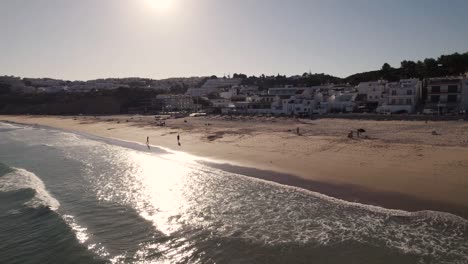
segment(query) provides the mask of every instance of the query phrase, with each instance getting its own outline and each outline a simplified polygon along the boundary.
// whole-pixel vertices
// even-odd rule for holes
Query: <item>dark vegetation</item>
[[[417,78],[421,79],[434,77],[453,76],[457,76],[468,72],[468,52],[462,54],[456,53],[449,55],[443,55],[436,59],[432,58],[417,61],[405,60],[400,63],[400,67],[396,68],[391,67],[388,63],[384,63],[380,70],[358,73],[345,78],[341,78],[325,74],[316,74],[304,73],[300,78],[294,77],[288,77],[279,75],[273,76],[268,76],[262,75],[258,77],[254,76],[247,77],[245,74],[234,74],[233,77],[243,79],[243,84],[257,85],[262,89],[266,89],[277,86],[281,86],[287,84],[299,86],[312,86],[329,83],[348,83],[354,85],[367,81],[373,81],[383,79],[390,81],[397,81],[401,79],[412,78]]]
[[[112,114],[127,113],[130,108],[139,106],[145,101],[156,96],[159,92],[156,90],[149,90],[134,88],[121,88],[111,91],[104,91],[84,93],[63,93],[41,94],[6,94],[0,95],[0,113],[7,114],[50,114],[65,115],[88,114]]]
[[[352,75],[343,80],[352,84],[357,84],[363,81],[369,81],[381,79],[385,79],[391,81],[396,81],[400,79],[411,78],[417,78],[421,79],[425,78],[449,76],[457,76],[466,73],[468,70],[468,52],[462,54],[456,53],[449,55],[443,55],[436,59],[431,58],[427,58],[422,61],[420,59],[418,62],[407,60],[402,61],[399,68],[393,68],[387,63],[384,64],[380,70],[360,73]]]

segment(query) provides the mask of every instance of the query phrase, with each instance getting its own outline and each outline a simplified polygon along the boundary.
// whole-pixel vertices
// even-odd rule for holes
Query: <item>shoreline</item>
[[[223,164],[204,162],[204,164],[229,172],[240,174],[245,176],[276,183],[287,186],[295,187],[325,195],[330,197],[348,202],[380,207],[391,210],[401,210],[409,212],[431,211],[435,211],[452,214],[468,220],[468,206],[459,206],[442,202],[423,200],[405,194],[394,192],[376,192],[369,189],[365,189],[355,185],[341,185],[304,179],[298,176],[246,167],[228,164]]]
[[[464,175],[467,171],[465,166],[467,163],[462,162],[458,170],[452,171],[452,181],[442,181],[431,179],[430,175],[421,179],[421,175],[428,171],[433,171],[434,168],[420,168],[424,172],[412,176],[407,172],[417,172],[412,167],[395,167],[388,173],[368,183],[368,176],[388,168],[382,164],[372,164],[368,166],[357,165],[364,177],[346,178],[346,174],[352,175],[352,168],[346,172],[345,167],[336,165],[319,178],[306,169],[311,168],[302,160],[297,161],[297,151],[287,146],[280,146],[276,153],[257,149],[248,149],[245,155],[239,156],[247,150],[241,146],[232,146],[231,142],[212,144],[198,140],[199,132],[188,134],[186,130],[179,128],[173,129],[180,123],[176,123],[164,128],[156,128],[158,134],[152,133],[150,138],[154,144],[154,138],[175,137],[176,133],[182,132],[182,148],[178,150],[175,144],[160,140],[156,144],[175,151],[181,151],[197,156],[211,158],[217,162],[201,162],[213,167],[223,170],[316,192],[346,201],[378,206],[390,209],[399,209],[407,211],[431,210],[451,213],[468,219],[468,179]],[[117,140],[121,142],[140,144],[138,140],[150,129],[156,129],[148,124],[121,123],[99,120],[87,123],[91,117],[58,117],[0,116],[0,121],[29,125],[38,125],[68,132],[93,136],[98,140],[102,139]],[[468,153],[468,148],[453,146],[420,146],[416,143],[402,148],[424,148],[423,154],[427,156],[427,151],[438,153],[437,157],[447,155],[447,151],[454,152],[464,162],[468,157],[462,155]],[[406,172],[407,181],[402,181],[395,177],[397,188],[385,184],[389,179],[384,177],[400,171]],[[278,166],[278,156],[286,162],[297,163],[302,162],[303,167],[294,169]],[[309,150],[325,163],[330,156],[329,149],[317,152]],[[311,137],[316,145],[324,140],[339,145],[343,143],[333,138],[318,139]],[[251,136],[261,143],[265,143],[261,133]],[[214,151],[210,148],[214,145],[228,153],[216,154],[220,151]],[[265,156],[263,160],[248,158],[260,154]],[[442,191],[431,196],[430,189],[438,189]],[[285,138],[286,145],[297,138]],[[364,146],[364,150],[369,147],[372,153],[372,144],[383,144],[371,142],[371,146]],[[350,164],[346,156],[340,162]],[[398,186],[403,186],[406,182],[408,186],[404,189],[398,189]],[[428,160],[424,165],[431,166],[432,160]],[[340,175],[329,177],[334,174],[343,174],[340,181]],[[414,185],[414,181],[419,182],[420,186]],[[425,191],[418,194],[418,188]],[[119,116],[128,120],[129,116]],[[238,157],[231,159],[232,153]],[[122,130],[117,133],[109,133],[118,130]],[[214,135],[210,131],[207,136]],[[285,158],[291,155],[293,159]],[[302,170],[302,175],[296,172]]]

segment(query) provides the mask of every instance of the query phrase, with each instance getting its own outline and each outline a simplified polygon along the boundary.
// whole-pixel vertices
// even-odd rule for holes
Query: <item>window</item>
[[[391,99],[391,104],[394,105],[396,104],[396,99]]]
[[[456,85],[449,85],[448,88],[448,93],[457,93],[458,91],[458,86]]]
[[[447,100],[447,102],[457,102],[457,95],[448,95]]]
[[[408,98],[407,100],[406,98],[406,104],[408,105],[412,105],[412,99]]]
[[[434,93],[440,93],[440,86],[432,86],[431,88],[431,92]]]
[[[414,92],[410,89],[407,90],[407,95],[412,95],[413,93]]]
[[[440,100],[440,96],[438,95],[432,95],[431,98],[431,102],[436,103],[438,103]]]
[[[392,95],[396,95],[397,94],[396,90],[392,90]]]

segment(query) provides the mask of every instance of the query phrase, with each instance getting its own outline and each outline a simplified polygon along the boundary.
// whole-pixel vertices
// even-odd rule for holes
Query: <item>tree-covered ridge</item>
[[[402,61],[399,68],[393,68],[387,63],[384,64],[380,70],[365,72],[352,75],[344,79],[344,81],[354,84],[364,81],[369,81],[381,79],[385,79],[391,81],[408,78],[417,78],[421,79],[426,78],[448,76],[456,76],[464,74],[468,71],[468,52],[462,53],[464,54],[457,53],[441,56],[436,59],[432,58],[427,58],[422,61],[420,60],[416,61],[406,60]]]
[[[310,74],[312,73],[305,73],[301,75],[288,77],[278,74],[279,75],[266,76],[263,74],[259,76],[247,76],[246,74],[238,73],[233,74],[232,78],[239,78],[243,80],[241,84],[248,85],[257,85],[261,89],[267,89],[273,87],[278,87],[286,85],[301,86],[312,86],[330,83],[348,83],[356,85],[361,82],[383,79],[391,81],[397,81],[401,79],[412,78],[417,78],[421,79],[426,78],[448,76],[456,76],[464,74],[468,71],[468,52],[462,54],[458,53],[447,55],[442,55],[436,59],[432,58],[428,58],[416,61],[406,60],[402,61],[399,68],[393,68],[388,63],[384,63],[381,69],[373,71],[359,73],[343,78],[338,77],[322,73]],[[217,78],[215,75],[209,78]]]
[[[425,78],[449,76],[457,76],[468,72],[468,52],[463,53],[456,53],[448,55],[442,55],[436,59],[432,58],[428,58],[416,61],[406,60],[402,61],[399,68],[393,68],[388,63],[384,63],[380,70],[359,73],[343,78],[338,77],[322,73],[303,73],[302,75],[288,76],[279,74],[275,75],[267,76],[263,74],[259,76],[250,76],[240,73],[235,73],[231,76],[226,77],[242,79],[241,85],[257,85],[261,91],[274,87],[282,87],[286,85],[298,86],[303,87],[335,83],[333,84],[347,83],[355,85],[361,82],[383,79],[390,81],[397,81],[401,79],[412,78],[417,78],[421,79]],[[165,88],[166,93],[172,93],[176,94],[185,93],[189,87],[200,87],[208,79],[219,78],[214,75],[209,77],[173,78],[162,80],[155,80],[143,78],[113,79],[104,79],[124,84],[130,89],[139,88],[152,89]],[[0,94],[5,94],[10,92],[11,83],[3,83],[0,79]],[[30,81],[27,77],[21,80],[27,86],[31,85]],[[69,85],[73,82],[57,80]],[[76,81],[72,83],[87,83],[85,82]]]

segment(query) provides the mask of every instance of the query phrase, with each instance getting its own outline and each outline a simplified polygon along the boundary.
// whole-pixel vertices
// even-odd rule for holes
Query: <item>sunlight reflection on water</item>
[[[203,246],[209,245],[210,254],[216,251],[219,241],[241,241],[247,245],[259,245],[269,247],[299,245],[307,245],[311,247],[335,245],[349,241],[371,246],[377,245],[408,254],[415,254],[436,259],[468,260],[467,227],[466,221],[449,214],[434,212],[412,213],[344,202],[320,194],[227,172],[198,163],[196,157],[178,152],[158,154],[111,145],[74,136],[67,137],[62,135],[60,140],[43,143],[49,147],[62,149],[68,158],[79,161],[88,190],[103,204],[111,204],[110,210],[133,210],[155,229],[145,231],[154,234],[152,238],[143,240],[139,237],[128,239],[118,236],[118,240],[109,251],[113,262],[124,262],[130,258],[135,262],[149,259],[164,262],[188,262],[197,263],[206,250]],[[137,246],[134,253],[120,252],[120,244]],[[105,244],[98,235],[90,234],[95,241]],[[113,238],[115,227],[108,227]],[[124,224],[136,220],[123,218]],[[116,203],[124,208],[113,207]],[[80,222],[80,226],[88,227]]]

